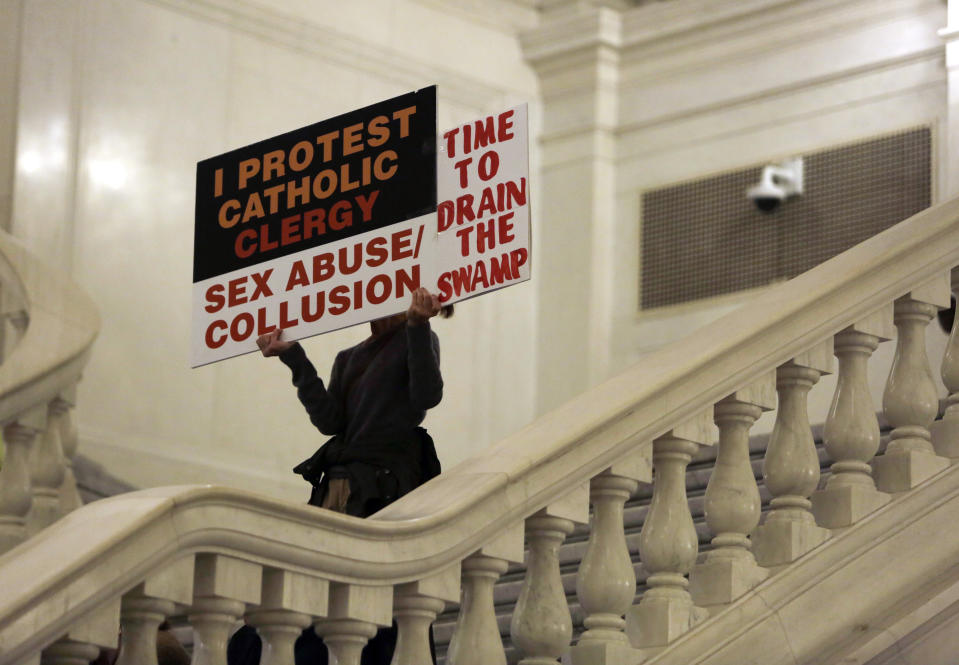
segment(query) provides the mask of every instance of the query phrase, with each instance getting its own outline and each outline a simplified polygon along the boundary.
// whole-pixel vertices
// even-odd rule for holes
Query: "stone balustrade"
[[[933,427],[937,397],[924,340],[925,326],[947,301],[950,271],[959,264],[959,201],[933,208],[757,298],[755,303],[664,349],[365,520],[222,487],[154,489],[115,497],[73,512],[1,557],[0,664],[80,662],[103,647],[116,647],[122,626],[121,663],[151,662],[157,626],[174,611],[185,613],[195,629],[194,664],[224,665],[228,632],[241,619],[257,629],[264,641],[263,663],[289,662],[297,632],[312,624],[340,665],[358,665],[362,648],[378,628],[396,621],[400,638],[394,665],[428,659],[428,627],[445,605],[459,602],[459,613],[446,661],[450,665],[507,663],[491,589],[510,563],[526,560],[524,582],[509,628],[522,664],[546,665],[569,653],[574,665],[685,662],[695,644],[700,662],[729,662],[754,628],[804,663],[853,643],[863,615],[890,622],[896,606],[911,606],[959,553],[959,538],[945,533],[929,552],[914,553],[910,571],[925,584],[860,585],[866,608],[849,616],[809,611],[835,595],[834,573],[864,575],[898,556],[915,535],[950,523],[959,508],[959,467],[951,465],[955,413]],[[0,409],[8,449],[9,487],[0,485],[0,536],[16,543],[28,530],[32,503],[52,511],[54,493],[66,474],[72,382],[26,408]],[[685,493],[684,470],[703,446],[718,446],[717,464],[707,487],[704,512],[713,539],[703,557]],[[586,631],[575,637],[560,572],[559,546],[576,525],[589,522],[591,533],[575,584]],[[866,379],[873,350],[895,336],[896,346],[882,407],[893,438],[882,455]],[[623,504],[640,483],[651,484],[653,498],[638,542],[646,592],[634,603],[637,579],[623,529]],[[748,432],[762,411],[775,408],[775,423],[761,473],[773,507],[760,525],[757,483],[749,459]],[[836,370],[838,383],[828,414],[809,414],[806,396],[822,375]],[[825,447],[833,465],[822,489],[810,420],[826,420]],[[941,367],[952,407],[958,389],[955,332]],[[781,619],[804,609],[816,640],[805,640]],[[49,452],[31,466],[29,447]]]
[[[98,315],[92,302],[66,277],[42,264],[7,234],[0,233],[0,408],[0,428],[3,434],[4,460],[0,472],[0,553],[5,552],[81,505],[71,464],[77,447],[76,429],[72,408],[76,402],[77,385],[99,327]]]

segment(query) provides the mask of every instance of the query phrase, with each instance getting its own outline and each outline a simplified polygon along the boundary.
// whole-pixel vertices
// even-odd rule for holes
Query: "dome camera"
[[[768,213],[774,211],[781,203],[789,198],[803,193],[803,167],[802,158],[793,158],[776,165],[768,165],[763,168],[760,183],[748,189],[746,193],[749,200],[753,201],[759,210]]]

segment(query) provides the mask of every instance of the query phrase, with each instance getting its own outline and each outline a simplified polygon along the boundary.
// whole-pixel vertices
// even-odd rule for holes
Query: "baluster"
[[[526,534],[529,545],[526,575],[511,621],[512,642],[523,652],[524,657],[519,661],[521,665],[552,665],[568,650],[572,636],[572,621],[559,567],[559,547],[574,527],[575,522],[584,523],[588,522],[588,485],[584,484],[556,503],[548,506],[526,520]]]
[[[65,478],[65,463],[61,443],[61,420],[68,408],[56,397],[49,405],[46,427],[33,446],[31,458],[32,509],[27,522],[28,534],[33,534],[55,522],[60,516],[60,488]]]
[[[647,589],[638,605],[628,611],[626,630],[632,645],[640,648],[665,646],[706,618],[708,612],[694,606],[688,588],[687,576],[695,563],[698,550],[698,538],[686,497],[685,470],[699,444],[710,445],[716,441],[711,407],[696,419],[654,440],[653,445],[654,480],[652,501],[641,533],[639,549],[643,565],[648,573]]]
[[[65,515],[80,507],[82,503],[77,487],[74,469],[74,460],[78,447],[78,433],[75,414],[76,396],[76,384],[59,395],[58,400],[65,410],[60,419],[60,437],[65,466],[64,480],[60,488],[60,514]]]
[[[429,642],[429,628],[446,603],[459,601],[461,566],[457,564],[437,574],[423,580],[396,586],[394,593],[394,611],[398,632],[397,641],[391,665],[413,665],[432,663]]]
[[[886,451],[873,462],[877,487],[886,492],[901,492],[912,488],[948,466],[948,459],[937,456],[931,442],[930,426],[938,413],[938,393],[931,371],[926,351],[925,329],[936,313],[936,308],[949,306],[948,274],[944,274],[897,300],[894,306],[894,320],[898,333],[895,355],[883,398],[884,415],[893,429]]]
[[[880,342],[893,338],[892,308],[891,304],[862,321],[843,330],[834,337],[834,352],[839,362],[837,385],[824,429],[824,445],[833,463],[825,489],[816,492],[811,496],[814,516],[820,527],[835,528],[848,526],[887,503],[891,496],[877,490],[872,475],[871,461],[878,450],[880,442],[879,427],[869,388],[867,369],[869,358]]]
[[[66,639],[62,639],[45,648],[41,658],[41,665],[87,665],[99,656],[100,647],[90,644]]]
[[[116,665],[157,665],[157,635],[159,627],[167,617],[174,613],[177,603],[188,606],[193,599],[194,557],[188,556],[175,562],[157,574],[152,576],[122,597],[120,615],[121,628],[120,649]]]
[[[37,434],[45,429],[46,407],[38,405],[3,427],[3,439],[6,446],[4,462],[0,470],[0,555],[24,541],[27,536],[26,521],[32,505],[32,497],[29,465],[30,447]]]
[[[765,579],[769,572],[757,565],[749,536],[760,521],[761,501],[752,466],[749,449],[749,431],[761,413],[775,408],[775,373],[769,373],[757,382],[726,397],[714,406],[714,420],[719,429],[718,455],[705,495],[705,515],[707,524],[713,536],[711,549],[703,563],[696,566],[690,574],[690,593],[697,606],[710,606],[729,603],[735,600]]]
[[[585,613],[584,626],[586,630],[571,651],[573,665],[609,665],[628,661],[635,653],[626,637],[624,616],[632,604],[636,595],[636,578],[624,531],[624,504],[636,489],[639,481],[652,483],[651,451],[647,445],[622,462],[610,467],[590,481],[590,499],[593,509],[588,546],[578,571],[576,588],[578,600]]]
[[[41,665],[86,665],[100,654],[101,648],[116,649],[119,633],[120,599],[117,598],[88,613],[73,625],[63,637],[43,650],[41,658]]]
[[[959,314],[954,319],[941,367],[941,377],[949,393],[946,401],[947,405],[942,419],[934,422],[930,428],[931,436],[935,451],[940,455],[950,458],[959,458],[959,331]],[[959,268],[955,268],[951,273],[951,291],[959,298]]]
[[[187,616],[194,630],[194,648],[192,665],[226,665],[226,648],[231,629],[244,613],[246,604],[260,604],[262,569],[258,565],[223,555],[211,554],[201,554],[196,557],[192,606]]]
[[[312,576],[276,569],[267,569],[263,572],[262,600],[259,607],[247,613],[247,622],[255,627],[262,640],[260,665],[291,665],[294,661],[294,644],[304,629],[313,623],[313,617],[326,617],[329,609],[329,582]]]
[[[332,583],[330,589],[330,599],[329,618],[320,621],[315,624],[315,630],[324,640],[330,656],[330,665],[360,665],[361,652],[371,637],[375,636],[378,626],[391,626],[393,587],[375,587],[361,586],[342,583]]]
[[[789,563],[828,539],[829,531],[818,526],[811,511],[811,503],[808,498],[817,487],[820,476],[818,455],[808,420],[807,405],[808,392],[821,375],[832,371],[832,337],[809,351],[780,366],[776,371],[776,384],[778,395],[778,407],[775,424],[764,459],[763,476],[767,487],[772,495],[771,510],[764,523],[756,529],[752,537],[755,556],[760,565],[770,567]]]
[[[1,324],[3,328],[2,349],[2,357],[4,362],[10,358],[14,349],[26,332],[29,324],[29,313],[19,304],[11,302],[7,293],[0,296],[0,306],[3,319]]]
[[[508,561],[521,562],[523,558],[523,523],[519,522],[510,527],[496,539],[462,561],[462,588],[460,608],[447,656],[447,665],[506,665],[506,659],[494,607],[493,586],[498,578],[507,569]]]

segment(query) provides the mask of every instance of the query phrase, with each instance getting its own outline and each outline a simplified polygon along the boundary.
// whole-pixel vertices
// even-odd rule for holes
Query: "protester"
[[[438,297],[421,287],[414,292],[407,312],[370,322],[371,336],[362,342],[336,354],[328,384],[324,384],[299,343],[282,340],[281,329],[259,337],[257,343],[264,357],[276,356],[291,369],[293,385],[313,424],[324,434],[332,437],[310,457],[293,470],[312,484],[309,504],[359,517],[367,517],[439,473],[439,464],[431,436],[420,426],[427,410],[439,404],[444,386],[439,367],[439,341],[428,320],[440,313],[445,317],[452,315],[452,306],[441,307]],[[255,665],[259,660],[260,643],[252,628],[244,627],[231,640],[228,656],[230,665]],[[396,642],[396,624],[379,631],[363,651],[362,665],[388,665]],[[310,627],[296,642],[296,665],[327,665],[326,647]]]

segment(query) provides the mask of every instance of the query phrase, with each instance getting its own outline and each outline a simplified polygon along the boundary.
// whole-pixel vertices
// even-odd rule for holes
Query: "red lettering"
[[[387,238],[381,236],[372,239],[368,242],[366,247],[368,258],[366,263],[370,267],[376,267],[385,263],[390,253],[386,250]]]
[[[461,225],[465,219],[468,221],[472,221],[476,218],[472,208],[474,200],[473,194],[466,194],[457,198],[457,224]]]
[[[450,282],[451,275],[449,272],[445,272],[438,278],[439,299],[442,303],[448,301],[452,295],[452,288]]]
[[[273,267],[263,272],[253,273],[252,278],[255,283],[255,289],[253,294],[250,299],[252,301],[260,297],[272,296],[273,294],[267,282],[273,271]]]
[[[514,113],[513,109],[502,113],[498,116],[498,134],[497,138],[500,142],[512,139],[514,136],[510,130],[512,129],[512,117]]]
[[[266,319],[266,308],[259,308],[257,312],[257,334],[260,335],[266,334],[276,329],[276,326],[268,325]]]
[[[351,226],[352,222],[352,205],[347,201],[341,200],[332,205],[329,210],[328,222],[331,229],[338,231]]]
[[[306,295],[301,298],[301,317],[305,323],[310,323],[319,320],[323,315],[325,308],[325,292],[321,291],[314,294],[316,302],[316,312],[310,311],[310,296]]]
[[[211,323],[206,330],[205,338],[205,342],[208,348],[213,349],[218,348],[224,344],[227,338],[226,333],[217,339],[213,337],[216,330],[221,330],[225,331],[228,328],[226,322],[222,320],[218,320]]]
[[[484,147],[496,141],[496,137],[494,125],[494,118],[490,116],[483,120],[474,121],[475,129],[474,148]]]
[[[519,268],[526,263],[528,256],[528,251],[524,248],[520,248],[510,252],[510,259],[511,269],[515,279],[520,276]]]
[[[446,140],[447,145],[446,150],[448,159],[455,157],[455,138],[459,131],[459,128],[455,128],[444,133],[443,136]]]
[[[366,298],[369,303],[373,305],[381,304],[389,297],[392,291],[392,282],[388,276],[379,274],[371,278],[368,282],[366,288]],[[382,287],[382,292],[379,294],[376,293],[377,284]]]
[[[510,232],[514,226],[509,221],[514,215],[513,211],[502,215],[500,215],[498,221],[498,240],[499,244],[504,244],[510,242],[516,238]]]
[[[325,232],[325,226],[323,222],[326,212],[322,207],[305,212],[303,215],[303,227],[304,237],[308,239],[315,235],[323,235]]]
[[[288,314],[288,303],[285,301],[280,303],[279,310],[280,308],[280,322],[279,327],[282,329],[287,329],[297,325],[298,323],[297,319],[289,319]]]
[[[247,301],[245,290],[245,282],[248,277],[244,276],[233,279],[228,282],[228,305],[231,307],[248,302]]]
[[[302,216],[298,214],[293,216],[283,218],[281,221],[281,244],[284,246],[301,240],[299,225],[301,217]]]
[[[266,252],[277,248],[279,245],[275,240],[271,241],[269,237],[269,224],[262,224],[260,227],[260,234],[259,239],[260,243],[259,252]]]
[[[305,266],[302,261],[298,260],[292,265],[285,290],[289,291],[297,286],[305,286],[310,285]]]
[[[369,222],[372,217],[372,208],[379,194],[379,190],[374,190],[368,196],[360,195],[356,195],[356,201],[360,208],[363,222]]]
[[[413,253],[410,247],[410,237],[412,234],[412,229],[408,229],[392,234],[391,238],[392,260],[396,260],[401,259],[413,257]]]
[[[222,293],[224,290],[223,284],[214,284],[209,287],[206,292],[206,299],[209,304],[204,307],[205,311],[212,314],[220,310],[225,305],[225,299]]]
[[[256,250],[256,245],[244,245],[244,239],[251,239],[255,240],[256,236],[256,231],[252,229],[245,229],[237,235],[235,242],[235,253],[238,258],[247,258],[253,255]]]
[[[459,170],[460,187],[464,189],[468,186],[468,177],[466,167],[472,162],[472,158],[468,158],[455,163],[454,167]]]
[[[314,284],[325,280],[331,277],[335,272],[333,264],[334,256],[330,253],[324,253],[313,257],[313,278],[312,280]]]
[[[499,167],[499,154],[494,150],[490,150],[482,155],[478,164],[478,172],[480,177],[483,181],[487,181],[494,177],[498,171]]]
[[[420,276],[420,264],[414,264],[411,269],[412,273],[408,273],[404,270],[397,270],[395,277],[397,283],[396,294],[396,298],[402,298],[405,294],[407,290],[411,293],[421,286]]]
[[[454,210],[453,202],[448,200],[439,203],[437,210],[438,214],[438,224],[437,228],[438,232],[442,232],[448,229],[451,225],[453,220]]]
[[[247,312],[243,312],[236,317],[232,322],[230,328],[230,336],[234,341],[239,342],[244,341],[251,336],[255,328],[252,314]],[[245,325],[245,329],[241,330],[241,325]]]

